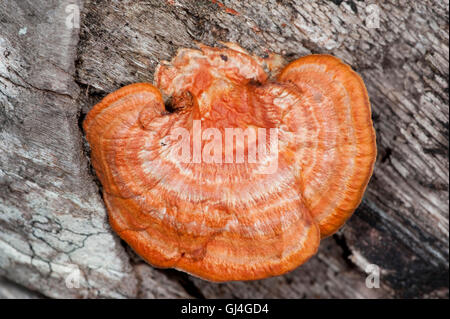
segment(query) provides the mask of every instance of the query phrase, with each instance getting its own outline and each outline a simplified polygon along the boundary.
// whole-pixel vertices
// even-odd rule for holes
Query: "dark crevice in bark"
[[[172,269],[159,269],[159,271],[164,273],[169,279],[177,281],[184,289],[187,293],[195,298],[200,299],[205,299],[205,297],[200,288],[196,286],[196,285],[191,278],[189,274]]]
[[[95,90],[83,83],[76,79],[75,82],[80,88],[81,92],[78,98],[78,103],[81,104],[80,110],[78,113],[78,126],[80,133],[82,137],[82,150],[87,160],[89,167],[89,172],[97,186],[99,194],[103,201],[103,188],[96,174],[92,164],[90,156],[91,150],[88,141],[87,141],[83,127],[83,123],[89,110],[91,109],[93,105],[102,99],[105,95],[105,93],[101,91]],[[78,65],[78,61],[74,64]]]
[[[352,252],[350,248],[347,243],[345,236],[343,234],[337,233],[332,236],[337,245],[342,249],[342,257],[346,264],[352,269],[357,269],[358,267],[351,261],[350,257],[352,254]]]

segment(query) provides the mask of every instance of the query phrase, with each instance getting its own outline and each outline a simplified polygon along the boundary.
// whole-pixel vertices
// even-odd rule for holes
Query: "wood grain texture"
[[[373,1],[222,1],[229,11],[210,1],[102,1],[98,0],[28,1],[5,0],[0,3],[0,275],[27,288],[50,297],[196,297],[200,298],[239,297],[295,298],[448,297],[448,183],[449,173],[448,150],[448,76],[449,70],[448,1],[421,1],[389,0],[377,2],[380,10],[379,28],[367,28],[367,8]],[[324,241],[318,255],[300,268],[285,276],[252,282],[212,284],[175,271],[156,270],[146,265],[118,240],[107,225],[105,208],[89,164],[88,150],[79,124],[89,109],[109,92],[134,82],[152,82],[155,68],[161,59],[170,60],[179,47],[194,47],[194,40],[216,46],[218,41],[234,41],[251,52],[263,56],[270,51],[283,55],[287,62],[310,53],[333,54],[352,66],[364,79],[371,99],[374,125],[377,133],[378,157],[375,170],[362,204],[341,232]],[[365,285],[367,264],[377,264],[381,269],[381,289],[368,289]],[[67,29],[65,7],[74,3],[82,9],[80,29]],[[68,289],[65,284],[67,274],[75,265],[82,271],[80,289]]]

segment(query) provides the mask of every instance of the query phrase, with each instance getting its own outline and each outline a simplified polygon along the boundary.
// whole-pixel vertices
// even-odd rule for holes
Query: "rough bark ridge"
[[[0,297],[194,297],[249,297],[288,298],[311,297],[448,297],[448,255],[449,245],[448,222],[448,79],[449,68],[448,1],[420,1],[392,0],[380,1],[373,8],[371,1],[223,1],[53,0],[49,1],[5,0],[0,2],[0,277]],[[319,253],[304,266],[285,276],[252,282],[212,284],[172,270],[157,270],[145,264],[111,232],[97,182],[89,164],[89,151],[79,125],[90,108],[106,94],[124,85],[140,81],[152,82],[153,72],[159,61],[171,58],[179,47],[194,47],[194,40],[216,46],[220,40],[237,42],[250,51],[263,56],[270,51],[281,54],[288,60],[312,53],[330,53],[344,60],[363,76],[371,98],[379,155],[374,174],[361,206],[341,232],[323,242]],[[367,289],[365,271],[368,264],[377,264],[381,270],[381,288]],[[81,9],[81,27],[68,27],[66,23],[72,9]],[[379,28],[371,28],[368,23],[374,8],[379,10]],[[71,280],[79,274],[79,282]]]

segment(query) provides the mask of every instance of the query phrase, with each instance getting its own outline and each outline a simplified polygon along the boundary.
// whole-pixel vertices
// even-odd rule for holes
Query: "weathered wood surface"
[[[449,68],[448,1],[409,1],[395,0],[377,1],[380,15],[379,28],[370,28],[368,17],[370,1],[221,1],[225,6],[209,1],[151,1],[51,0],[47,1],[3,0],[0,4],[0,277],[0,297],[68,297],[215,298],[226,297],[311,298],[448,297],[448,199],[448,79]],[[88,110],[106,94],[126,84],[141,81],[151,81],[155,67],[163,59],[170,59],[179,47],[194,47],[194,40],[215,46],[220,41],[235,41],[250,51],[262,55],[270,51],[282,54],[288,61],[310,53],[330,53],[342,58],[364,77],[371,99],[379,154],[374,174],[361,206],[341,232],[323,241],[319,253],[305,265],[285,276],[252,282],[212,284],[173,270],[157,270],[147,265],[113,234],[108,225],[98,183],[89,164],[89,149],[84,140],[80,124]],[[365,271],[368,264],[377,264],[381,270],[381,288],[367,289]],[[69,4],[81,8],[81,26],[71,28],[66,25]],[[67,276],[80,270],[79,288],[66,284]]]

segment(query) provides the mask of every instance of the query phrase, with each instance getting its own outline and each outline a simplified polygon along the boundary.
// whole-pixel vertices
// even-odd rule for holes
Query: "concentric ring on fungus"
[[[359,204],[372,172],[376,154],[375,136],[368,96],[362,79],[349,67],[333,56],[323,55],[306,56],[289,64],[276,75],[269,77],[265,70],[273,68],[277,61],[273,55],[268,60],[252,56],[235,44],[226,44],[227,48],[215,48],[199,45],[200,50],[180,49],[172,61],[161,63],[155,74],[155,85],[141,83],[129,85],[107,96],[89,112],[84,123],[84,129],[92,150],[92,163],[103,186],[104,197],[112,227],[141,257],[154,266],[176,268],[210,281],[252,280],[283,274],[301,265],[317,251],[320,239],[337,231],[351,215]],[[176,128],[185,128],[193,138],[195,121],[201,121],[202,130],[217,129],[221,132],[226,128],[278,128],[278,144],[277,171],[258,175],[256,163],[230,163],[180,162],[175,154],[175,141],[168,138]],[[171,113],[165,107],[163,97],[172,101]]]

